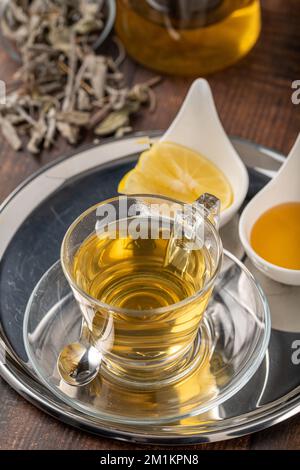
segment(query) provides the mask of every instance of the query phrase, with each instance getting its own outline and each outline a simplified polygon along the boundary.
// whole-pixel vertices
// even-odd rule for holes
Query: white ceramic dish
[[[300,285],[300,270],[288,269],[270,263],[257,254],[252,247],[250,243],[250,237],[252,228],[259,216],[272,207],[287,202],[300,202],[300,133],[290,153],[282,167],[275,178],[261,191],[254,197],[244,210],[240,219],[239,228],[239,235],[242,243],[247,254],[255,266],[267,276],[274,280],[285,284],[294,285]],[[300,248],[300,239],[299,241],[299,250]]]
[[[222,125],[218,116],[209,84],[205,79],[197,79],[192,85],[188,93],[182,106],[173,122],[161,139],[163,141],[170,141],[190,148],[198,152],[213,162],[224,173],[231,185],[233,192],[233,203],[221,213],[220,224],[222,226],[226,224],[234,215],[238,211],[246,196],[249,183],[248,174],[245,166],[230,141]]]

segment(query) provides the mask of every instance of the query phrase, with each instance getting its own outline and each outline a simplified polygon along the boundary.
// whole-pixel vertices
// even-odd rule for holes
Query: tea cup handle
[[[203,193],[196,201],[197,203],[204,207],[205,211],[205,216],[217,229],[219,228],[220,220],[220,200],[213,195],[209,193]]]

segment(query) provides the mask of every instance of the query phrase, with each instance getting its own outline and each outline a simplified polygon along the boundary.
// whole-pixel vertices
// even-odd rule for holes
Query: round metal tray
[[[225,247],[242,259],[258,279],[267,294],[271,310],[273,328],[269,348],[264,361],[252,380],[236,395],[221,406],[213,410],[208,420],[204,415],[161,426],[153,425],[144,426],[122,425],[89,417],[65,404],[45,387],[34,374],[26,356],[23,340],[23,320],[27,302],[34,287],[43,274],[59,257],[60,244],[67,228],[76,216],[94,203],[117,194],[117,184],[123,174],[133,167],[138,155],[143,148],[140,134],[118,140],[108,141],[101,145],[88,147],[45,167],[22,184],[3,204],[0,210],[1,233],[0,242],[0,374],[19,393],[40,408],[64,422],[100,435],[144,443],[187,444],[220,440],[239,436],[265,428],[292,416],[300,410],[300,380],[299,367],[293,359],[295,341],[300,340],[300,317],[298,313],[300,301],[300,288],[277,284],[258,273],[245,256],[237,235],[238,217],[221,230]],[[274,151],[260,147],[252,143],[234,138],[233,143],[249,168],[250,182],[249,198],[264,185],[270,176],[280,168],[283,157]],[[150,133],[154,138],[158,133]]]

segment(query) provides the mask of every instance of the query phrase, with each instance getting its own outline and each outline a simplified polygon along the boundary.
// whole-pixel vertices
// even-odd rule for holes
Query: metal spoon
[[[96,344],[97,348],[93,345],[90,344],[90,336],[89,331],[85,325],[83,328],[81,334],[81,342],[70,343],[63,348],[58,357],[57,364],[58,371],[62,379],[68,384],[72,386],[84,386],[93,381],[99,372],[103,356],[104,353],[112,348],[114,336],[113,320],[113,316],[108,316],[105,323],[101,325],[101,331],[97,332],[99,338]]]
[[[58,370],[61,377],[66,383],[72,386],[83,386],[88,384],[96,377],[99,372],[102,359],[102,354],[93,346],[89,346],[87,347],[80,343],[71,343],[63,348],[58,358],[57,363]]]

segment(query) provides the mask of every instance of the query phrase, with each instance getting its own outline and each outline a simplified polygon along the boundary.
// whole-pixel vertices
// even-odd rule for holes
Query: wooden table
[[[229,134],[241,136],[285,153],[289,151],[300,129],[300,106],[293,105],[291,99],[291,82],[300,78],[300,6],[298,0],[263,0],[263,32],[254,50],[244,59],[236,65],[209,78],[215,98],[217,107],[226,130]],[[15,393],[4,381],[0,378],[0,449],[148,449],[144,446],[140,446],[104,439],[80,432],[57,421],[38,410]],[[55,159],[67,148],[59,141],[51,152],[44,152],[41,156],[36,158],[26,153],[14,153],[0,136],[0,200],[2,200],[23,180],[46,163]],[[300,417],[296,416],[289,420],[270,429],[238,439],[218,443],[195,446],[189,449],[300,449]],[[134,121],[135,130],[164,129],[169,125],[181,103],[192,80],[169,77],[157,88],[158,102],[157,110],[153,114],[141,113]],[[153,74],[128,60],[124,67],[129,84],[148,78]],[[15,68],[14,64],[1,49],[0,54],[0,79],[8,81]]]

